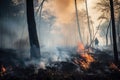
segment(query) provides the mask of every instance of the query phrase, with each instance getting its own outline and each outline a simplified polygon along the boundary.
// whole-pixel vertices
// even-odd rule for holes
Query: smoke
[[[0,43],[0,47],[2,48],[6,48],[7,46],[7,48],[11,46],[10,42],[13,43],[10,41],[14,40],[12,39],[16,37],[15,32],[8,28],[10,26],[7,26],[7,22],[6,24],[4,20],[1,20],[0,23],[1,27],[0,25],[0,40],[1,38]]]
[[[71,21],[73,14],[74,12],[75,14],[75,7],[74,2],[75,4],[74,0],[53,0],[51,1],[47,1],[49,2],[45,4],[44,10],[49,10],[50,12],[51,13],[56,16],[56,20],[58,21],[55,21],[60,23],[58,24],[67,24],[72,22],[72,19]],[[78,5],[79,5],[78,9],[80,10],[81,7],[79,6],[83,4],[80,2],[82,1],[78,0]]]
[[[49,65],[49,63],[57,61],[69,61],[67,60],[71,59],[71,55],[76,53],[75,47],[77,44],[79,40],[77,24],[76,25],[75,9],[74,0],[49,0],[49,1],[44,3],[41,20],[40,19],[40,17],[36,15],[37,16],[36,20],[38,36],[39,38],[40,46],[42,46],[40,50],[41,50],[41,59],[38,61],[34,60],[29,62],[24,63],[27,65],[31,63],[34,63],[40,65],[41,68],[45,68],[45,65]],[[10,42],[12,38],[12,43],[8,43],[10,44],[16,49],[20,49],[22,51],[18,52],[21,54],[16,53],[20,56],[18,57],[22,57],[29,56],[29,51],[26,50],[26,48],[29,48],[28,33],[27,28],[26,21],[24,21],[26,16],[24,16],[24,18],[20,16],[20,18],[15,17],[15,19],[11,18],[2,21],[2,23],[4,23],[6,27],[4,31],[5,33],[3,36],[6,34],[10,37],[9,38]],[[80,1],[82,0],[77,0],[78,2],[78,12],[80,12],[81,6],[83,5]],[[16,5],[22,2],[20,2],[20,0],[13,0],[15,4]],[[81,19],[82,14],[80,13],[79,13],[79,17],[81,24],[82,24]],[[10,30],[12,31],[10,32],[8,31],[9,28],[11,28]],[[86,26],[81,25],[82,28]],[[9,44],[5,42],[6,44],[4,45],[8,45]],[[25,15],[25,11],[24,13],[21,15]],[[23,12],[25,8],[24,9],[22,8]],[[13,33],[11,33],[12,32],[15,32]],[[7,34],[10,33],[12,34]],[[23,4],[25,4],[24,2]],[[39,22],[40,20],[41,22]],[[82,34],[84,34],[83,32]],[[85,34],[87,34],[86,32]],[[11,37],[12,36],[14,37]]]
[[[55,13],[57,17],[58,21],[58,22],[63,23],[69,23],[72,17],[71,18],[72,13],[74,10],[74,0],[60,0],[62,1],[58,0],[54,0],[56,1],[54,2],[55,6],[52,7],[55,7]]]

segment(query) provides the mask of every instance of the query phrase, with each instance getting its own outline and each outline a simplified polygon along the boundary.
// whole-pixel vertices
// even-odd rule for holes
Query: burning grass
[[[89,69],[89,68],[91,64],[91,63],[95,62],[95,60],[91,54],[86,53],[84,54],[80,54],[80,57],[79,58],[75,58],[74,61],[74,63],[80,66],[81,68],[86,70]]]
[[[92,63],[96,60],[94,58],[90,53],[89,55],[89,50],[87,49],[85,49],[83,44],[79,42],[77,48],[77,53],[78,53],[80,57],[79,58],[75,58],[74,60],[75,64],[79,65],[80,67],[86,70],[89,69],[89,68],[91,64]]]

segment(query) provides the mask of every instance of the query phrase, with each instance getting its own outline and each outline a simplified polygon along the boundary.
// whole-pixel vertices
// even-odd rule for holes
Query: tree
[[[27,16],[28,30],[29,34],[30,46],[30,50],[31,56],[30,54],[31,58],[36,58],[34,59],[39,58],[40,58],[40,48],[37,35],[36,25],[34,15],[34,11],[33,0],[26,0]]]
[[[114,12],[113,0],[110,0],[110,8],[111,14],[112,26],[112,31],[113,35],[112,33],[113,37],[113,43],[114,53],[114,57],[115,63],[118,63],[118,54],[117,50],[116,37],[116,32],[115,25]]]
[[[110,11],[110,7],[109,0],[101,0],[97,3],[97,7],[96,7],[98,11],[102,12],[101,17],[100,15],[99,19],[106,19],[104,20],[109,21],[109,23],[107,27],[106,38],[106,44],[108,44],[108,31],[110,31],[110,41],[112,45],[112,40],[111,33],[112,35],[111,26],[111,20]],[[118,25],[119,23],[119,18],[120,14],[119,16],[120,10],[120,0],[113,0],[114,4],[114,8],[115,10],[114,9],[115,13],[115,18],[117,22]],[[117,36],[118,38],[119,34],[119,29],[118,29],[120,26],[118,26],[120,25],[116,26],[118,31],[116,32],[118,33]],[[119,43],[119,40],[118,41]]]
[[[88,28],[90,36],[90,43],[92,41],[92,37],[90,25],[89,15],[88,10],[87,0],[85,0],[85,3],[87,16]]]
[[[76,0],[75,0],[75,4],[76,16],[77,21],[78,29],[80,40],[83,44],[81,33],[80,30],[79,18],[78,15],[77,4]]]
[[[90,25],[89,15],[88,10],[87,0],[81,0],[80,2],[84,3],[83,2],[85,1],[86,9],[87,20],[88,28],[90,36],[89,35],[90,39],[90,43],[92,41],[92,37]],[[83,43],[80,31],[80,27],[78,15],[77,5],[77,1],[75,0],[75,7],[77,20],[78,28],[79,36],[82,43]]]

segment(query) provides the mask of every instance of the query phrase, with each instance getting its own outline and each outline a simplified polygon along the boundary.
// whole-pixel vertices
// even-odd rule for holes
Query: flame
[[[94,62],[94,57],[93,59],[92,55],[85,53],[86,54],[81,54],[81,57],[85,59],[87,63],[88,62],[89,63]]]
[[[93,56],[87,53],[83,54],[81,54],[81,57],[84,59],[80,61],[81,66],[85,69],[88,69],[89,68],[91,63],[95,61],[93,57],[91,57]]]
[[[5,73],[6,71],[6,69],[3,65],[1,69],[2,73]]]
[[[81,58],[79,59],[74,59],[74,61],[75,63],[80,65],[83,69],[89,69],[90,66],[92,62],[96,61],[95,60],[90,53],[89,55],[87,50],[87,53],[86,50],[88,49],[85,49],[83,44],[79,42],[77,48],[77,52],[80,54]]]
[[[79,53],[83,53],[84,49],[84,45],[82,43],[78,42],[77,51]]]
[[[120,70],[117,65],[116,65],[113,63],[111,63],[109,67],[112,69],[120,71]]]
[[[86,54],[80,54],[81,58],[76,58],[74,59],[74,63],[80,65],[80,67],[81,67],[86,70],[90,68],[91,63],[95,61],[95,59],[91,56],[93,55],[89,54],[85,53]]]

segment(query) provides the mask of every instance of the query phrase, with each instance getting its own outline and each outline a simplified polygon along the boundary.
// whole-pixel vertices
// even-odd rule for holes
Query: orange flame
[[[95,59],[91,56],[93,55],[91,55],[86,52],[85,51],[84,45],[83,44],[79,42],[77,48],[77,52],[80,53],[81,59],[75,59],[74,61],[75,63],[80,65],[81,67],[85,69],[89,69],[91,63],[95,61]]]
[[[79,53],[83,53],[84,49],[84,45],[82,43],[78,42],[77,51]]]
[[[84,69],[88,69],[89,68],[91,63],[95,61],[93,57],[89,54],[85,53],[86,54],[81,54],[81,57],[85,60],[80,61],[81,68],[82,66]]]
[[[88,62],[89,63],[94,62],[94,58],[89,54],[85,53],[86,54],[81,54],[81,57],[85,59],[87,63]]]

